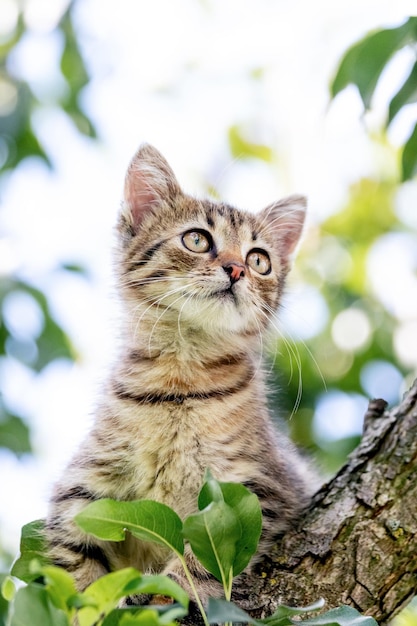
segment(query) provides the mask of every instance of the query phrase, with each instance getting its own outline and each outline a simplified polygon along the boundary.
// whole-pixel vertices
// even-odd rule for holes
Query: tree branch
[[[360,444],[337,475],[316,494],[310,507],[296,529],[285,534],[270,556],[257,566],[253,573],[240,578],[236,584],[234,600],[255,616],[265,616],[273,612],[279,603],[302,606],[323,597],[326,601],[325,610],[346,603],[381,622],[391,619],[416,593],[417,585],[417,380],[400,405],[390,411],[385,411],[386,403],[381,400],[371,401],[364,421],[364,434]]]

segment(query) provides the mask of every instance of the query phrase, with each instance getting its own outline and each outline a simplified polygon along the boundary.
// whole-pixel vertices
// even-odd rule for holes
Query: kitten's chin
[[[217,334],[224,336],[228,334],[245,334],[259,331],[259,324],[250,313],[251,307],[238,302],[238,300],[234,294],[228,290],[216,293],[213,297],[203,301],[199,300],[190,300],[180,313],[180,322],[184,323],[189,323],[192,327],[201,329],[214,335]]]

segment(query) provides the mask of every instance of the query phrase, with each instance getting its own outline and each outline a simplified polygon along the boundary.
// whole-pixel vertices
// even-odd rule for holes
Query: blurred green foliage
[[[332,442],[326,446],[314,432],[313,420],[320,397],[326,390],[336,390],[351,395],[367,395],[362,383],[362,372],[370,363],[392,363],[404,377],[408,374],[407,368],[399,359],[394,349],[393,338],[394,330],[399,323],[370,289],[367,277],[367,259],[374,243],[384,234],[397,229],[404,229],[393,210],[393,196],[396,186],[396,182],[378,181],[363,179],[352,187],[349,201],[343,210],[325,220],[302,246],[297,259],[297,268],[306,283],[314,287],[324,299],[328,313],[327,322],[319,333],[308,339],[308,346],[294,338],[293,349],[298,356],[298,365],[294,356],[281,348],[275,362],[275,368],[279,375],[279,384],[285,391],[278,396],[277,408],[281,412],[292,413],[299,389],[299,378],[291,372],[299,367],[302,374],[302,395],[299,409],[289,422],[292,435],[298,443],[318,454],[323,468],[331,472],[335,471],[358,442],[358,435]],[[337,316],[346,312],[358,312],[369,328],[368,337],[358,347],[340,346],[334,338],[333,328]]]
[[[0,43],[0,172],[17,167],[24,158],[31,156],[39,157],[50,166],[53,165],[33,126],[33,114],[43,104],[35,95],[29,83],[21,80],[13,68],[13,53],[24,40],[28,33],[21,7],[16,27],[6,40]],[[65,80],[65,88],[56,93],[54,105],[65,111],[73,121],[80,132],[90,137],[96,137],[96,132],[93,124],[80,108],[80,96],[84,87],[88,84],[89,78],[74,31],[72,17],[72,4],[70,4],[55,29],[62,39],[61,59],[57,59],[62,75]]]
[[[349,84],[356,85],[366,109],[371,108],[372,98],[383,71],[395,53],[406,47],[414,51],[417,43],[417,17],[410,17],[405,23],[395,28],[381,30],[370,34],[350,48],[343,58],[331,85],[331,94],[333,98]],[[393,96],[389,104],[386,124],[389,126],[400,110],[408,104],[417,102],[417,60],[403,84]],[[417,173],[417,121],[402,151],[402,158],[401,177],[403,181],[410,179]]]
[[[229,127],[228,136],[229,148],[233,157],[239,159],[255,158],[267,162],[273,161],[274,155],[272,149],[267,145],[256,143],[247,138],[243,129],[237,124]]]
[[[304,241],[297,259],[297,268],[303,281],[315,288],[324,299],[328,314],[328,321],[319,333],[308,339],[308,348],[296,339],[288,350],[282,349],[275,360],[275,371],[279,386],[284,390],[277,397],[277,409],[284,414],[293,411],[300,393],[300,381],[294,370],[300,370],[302,377],[302,393],[299,410],[290,421],[290,429],[295,440],[300,444],[314,451],[324,469],[331,473],[341,465],[349,452],[358,444],[359,435],[328,442],[321,441],[314,429],[313,419],[321,396],[325,390],[343,392],[351,397],[367,395],[363,382],[363,374],[369,366],[377,364],[393,365],[403,378],[412,375],[409,364],[402,362],[395,348],[394,335],[402,322],[384,304],[369,284],[367,265],[374,246],[388,233],[408,233],[413,236],[417,247],[417,233],[401,221],[395,210],[396,195],[402,183],[412,178],[417,172],[417,122],[400,151],[399,172],[382,175],[380,179],[362,179],[352,185],[346,205],[337,213],[327,219]],[[349,84],[355,85],[359,91],[365,110],[372,108],[372,98],[385,68],[397,52],[407,47],[415,50],[417,41],[417,17],[410,17],[405,23],[395,28],[373,32],[351,47],[342,59],[330,87],[332,100]],[[396,163],[395,148],[390,147],[385,132],[393,120],[407,105],[417,102],[417,61],[404,83],[387,105],[386,126],[374,140],[384,150],[390,150]],[[369,337],[362,345],[355,347],[340,347],[334,339],[334,325],[338,315],[347,312],[358,312],[369,327]],[[399,387],[396,400],[400,399],[401,391]]]
[[[38,157],[49,167],[53,167],[53,163],[37,134],[33,122],[33,116],[44,104],[62,109],[74,123],[78,131],[91,138],[97,137],[94,125],[80,107],[80,98],[83,89],[90,81],[74,30],[72,13],[74,4],[70,3],[58,22],[55,29],[62,42],[60,58],[56,60],[65,83],[65,88],[55,92],[55,101],[43,103],[37,98],[30,84],[22,80],[14,70],[13,55],[30,33],[26,24],[23,5],[19,4],[19,13],[15,28],[0,42],[0,186],[5,172],[17,168],[26,157]],[[16,359],[38,374],[52,361],[59,358],[73,359],[75,354],[69,338],[54,317],[47,296],[38,288],[17,275],[0,275],[0,362],[9,359]],[[2,382],[0,379],[0,448],[6,448],[18,455],[31,452],[30,433],[26,417],[18,414],[5,404],[2,392]],[[40,317],[39,332],[34,336],[28,336],[15,321],[8,319],[6,309],[11,297],[24,294],[27,302],[36,308]],[[75,264],[60,268],[64,271],[79,272],[84,270]]]

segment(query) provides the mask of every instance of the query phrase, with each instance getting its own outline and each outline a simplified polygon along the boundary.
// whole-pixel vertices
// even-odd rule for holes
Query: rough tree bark
[[[388,412],[384,400],[372,400],[365,416],[363,440],[336,476],[321,488],[314,498],[311,506],[295,529],[286,533],[269,557],[259,564],[253,574],[241,578],[235,588],[234,600],[255,617],[263,617],[272,613],[279,603],[297,606],[306,605],[322,597],[326,600],[325,610],[347,603],[384,624],[404,607],[417,591],[417,380],[400,405]]]

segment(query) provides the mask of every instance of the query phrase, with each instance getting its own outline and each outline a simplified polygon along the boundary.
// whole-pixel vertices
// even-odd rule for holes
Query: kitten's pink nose
[[[232,285],[245,275],[245,269],[243,265],[237,262],[230,262],[223,266],[224,271],[229,275],[231,283]]]

